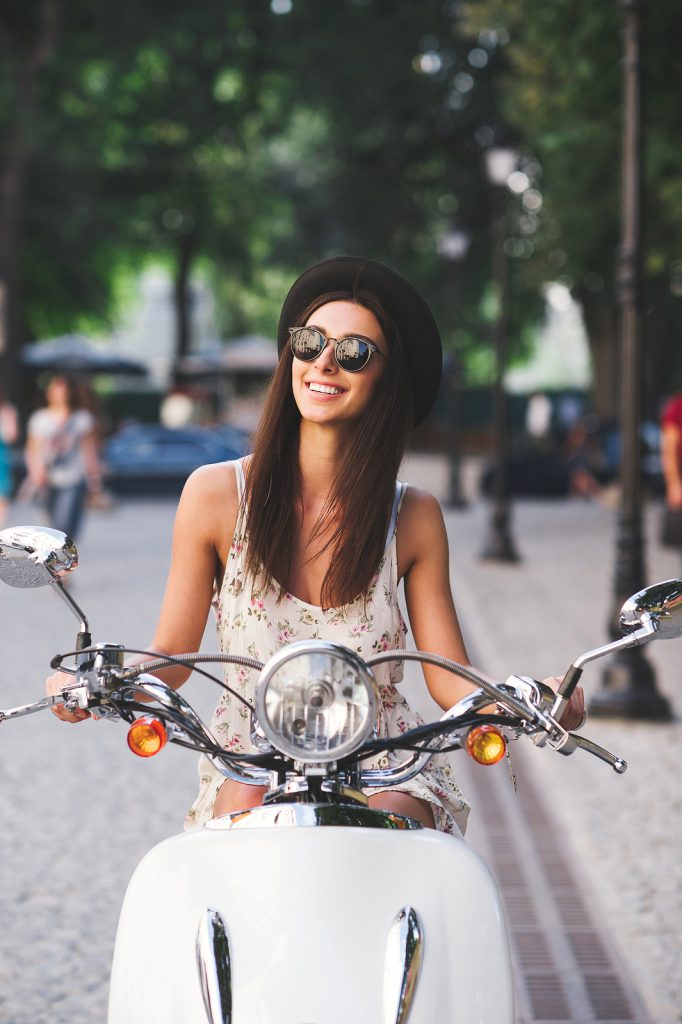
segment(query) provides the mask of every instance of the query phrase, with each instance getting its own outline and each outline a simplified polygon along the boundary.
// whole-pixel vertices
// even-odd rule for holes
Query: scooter
[[[126,666],[124,645],[92,642],[87,620],[62,581],[78,564],[78,551],[66,535],[40,527],[15,527],[0,532],[0,580],[16,588],[52,585],[80,622],[74,651],[53,657],[51,667],[72,672],[73,680],[58,694],[0,712],[0,723],[61,704],[127,723],[129,749],[142,757],[155,756],[169,741],[205,753],[224,777],[268,788],[263,805],[214,819],[203,828],[166,839],[145,856],[130,881],[120,916],[111,977],[108,1024],[424,1024],[465,1020],[469,1024],[513,1024],[514,1006],[511,963],[501,899],[486,863],[462,840],[427,829],[411,818],[369,808],[365,791],[399,784],[419,774],[434,752],[463,750],[482,766],[501,760],[510,742],[523,738],[565,756],[584,749],[623,774],[626,762],[596,744],[561,727],[558,720],[587,662],[617,650],[682,635],[682,579],[659,583],[629,598],[620,613],[621,639],[581,655],[567,671],[557,694],[530,678],[512,675],[504,683],[437,655],[415,651],[384,651],[365,661],[346,648],[322,640],[290,643],[266,663],[232,654],[155,656],[135,667]],[[227,754],[184,698],[151,674],[179,662],[225,686],[201,665],[228,661],[259,672],[251,718],[255,754]],[[476,688],[437,721],[392,738],[377,736],[378,691],[372,667],[396,658],[442,667],[469,680]],[[362,761],[382,750],[390,752],[388,768],[365,768]]]

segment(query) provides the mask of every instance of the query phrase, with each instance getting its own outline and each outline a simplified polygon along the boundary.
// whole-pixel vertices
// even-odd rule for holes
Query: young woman
[[[201,468],[187,482],[177,513],[169,578],[152,649],[173,654],[198,648],[215,588],[218,636],[223,650],[247,653],[264,660],[290,641],[318,637],[338,642],[366,657],[378,650],[403,647],[405,628],[398,605],[398,584],[403,580],[408,614],[416,646],[462,662],[468,661],[449,586],[447,539],[440,507],[431,494],[395,482],[410,430],[426,416],[437,393],[441,371],[441,342],[434,319],[421,296],[400,275],[374,261],[339,256],[310,267],[294,284],[285,301],[278,328],[280,362],[269,391],[252,456],[242,462]],[[421,776],[395,789],[371,793],[371,805],[411,816],[452,834],[465,827],[468,806],[455,784],[447,756],[437,754]],[[263,791],[225,779],[203,757],[200,762],[200,792],[188,815],[188,826],[261,802]],[[417,724],[418,716],[400,693],[401,665],[376,668],[382,699],[381,728],[391,735]],[[212,730],[227,749],[250,750],[248,708],[225,693],[213,717]],[[431,694],[444,710],[470,690],[469,683],[430,666],[424,673]],[[227,668],[229,684],[245,696],[251,696],[254,679],[245,669]],[[190,672],[174,668],[161,675],[174,686],[180,686]],[[580,693],[567,714],[574,722],[583,713]],[[71,715],[60,708],[54,712],[67,721],[77,721],[88,713]],[[51,677],[51,693],[58,689],[58,678]]]
[[[70,377],[57,375],[50,380],[45,391],[46,405],[33,413],[28,422],[27,433],[26,459],[29,477],[35,491],[43,495],[51,525],[75,539],[81,526],[88,491],[99,492],[101,484],[101,475],[97,451],[94,417],[82,404],[77,383]]]

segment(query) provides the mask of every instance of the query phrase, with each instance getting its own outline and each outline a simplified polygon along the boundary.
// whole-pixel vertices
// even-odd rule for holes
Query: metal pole
[[[517,563],[520,559],[511,536],[508,473],[509,447],[508,406],[504,383],[508,343],[508,317],[509,261],[504,247],[507,233],[506,192],[497,186],[494,190],[493,251],[493,277],[497,294],[497,314],[494,333],[496,364],[496,374],[493,395],[494,433],[494,462],[493,507],[487,540],[481,555],[483,559]]]
[[[642,337],[641,294],[641,177],[642,154],[641,133],[641,0],[618,0],[624,12],[623,50],[623,86],[624,100],[623,119],[621,243],[618,255],[618,296],[620,332],[620,366],[621,370],[620,423],[622,443],[621,468],[621,494],[617,525],[614,601],[609,628],[612,637],[619,636],[618,621],[620,607],[627,597],[644,587],[645,581],[640,453]],[[616,654],[602,675],[602,688],[593,698],[589,707],[590,714],[652,720],[670,720],[670,704],[657,692],[653,669],[639,647]]]

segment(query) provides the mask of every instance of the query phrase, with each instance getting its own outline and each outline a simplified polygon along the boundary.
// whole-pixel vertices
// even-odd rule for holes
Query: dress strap
[[[385,551],[388,547],[396,530],[398,516],[404,495],[407,489],[407,484],[396,480],[396,485],[391,516],[385,546]]]
[[[237,459],[234,463],[236,473],[237,491],[240,504],[242,502],[245,490],[245,477],[243,463],[243,459]]]

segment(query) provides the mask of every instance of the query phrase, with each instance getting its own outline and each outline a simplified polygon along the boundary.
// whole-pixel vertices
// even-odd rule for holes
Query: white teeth
[[[313,382],[307,384],[309,390],[325,394],[336,395],[343,393],[343,389],[338,388],[317,383]]]

